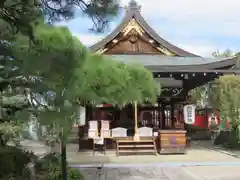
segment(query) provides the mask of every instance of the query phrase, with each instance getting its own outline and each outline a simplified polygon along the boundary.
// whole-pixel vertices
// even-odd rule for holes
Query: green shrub
[[[44,156],[44,157],[37,161],[35,166],[36,170],[36,172],[40,172],[44,171],[46,172],[48,170],[49,166],[54,165],[60,165],[61,163],[61,155],[58,153],[50,153]]]
[[[240,149],[240,145],[239,136],[238,128],[236,127],[235,127],[230,130],[229,135],[228,141],[224,144],[222,145],[226,148],[233,149]]]
[[[30,162],[31,158],[35,158],[36,157],[32,154],[24,151],[16,147],[6,146],[8,147],[4,147],[0,148],[0,179],[6,179],[6,177],[19,177],[23,175],[26,165]]]
[[[62,179],[61,162],[61,158],[60,154],[56,153],[50,153],[45,156],[36,163],[36,172],[39,180],[58,180]],[[68,168],[68,180],[85,180],[84,176],[81,173],[78,169]]]
[[[54,165],[50,166],[48,172],[44,178],[47,180],[59,180],[63,178],[62,175],[61,166],[57,166]],[[79,172],[81,171],[76,169],[70,168],[68,168],[68,180],[85,180],[85,179],[81,172]]]
[[[83,175],[79,169],[68,168],[68,179],[71,180],[85,180],[84,176]]]

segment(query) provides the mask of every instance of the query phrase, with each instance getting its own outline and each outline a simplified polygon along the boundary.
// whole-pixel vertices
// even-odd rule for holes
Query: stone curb
[[[73,168],[132,168],[151,167],[180,167],[199,166],[236,166],[240,166],[240,162],[174,162],[166,163],[168,162],[163,163],[159,163],[143,164],[110,164],[112,163],[104,164],[71,164],[71,161],[69,165],[69,166]]]

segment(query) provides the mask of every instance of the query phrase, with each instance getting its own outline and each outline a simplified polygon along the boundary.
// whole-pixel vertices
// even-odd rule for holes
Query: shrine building
[[[111,59],[122,63],[131,64],[142,64],[153,73],[153,77],[161,84],[162,91],[158,98],[155,106],[151,106],[143,105],[138,107],[138,119],[139,127],[144,126],[151,127],[157,131],[165,129],[175,129],[172,119],[176,116],[175,111],[179,109],[181,110],[183,106],[189,102],[189,94],[190,90],[214,80],[215,79],[224,74],[230,74],[234,73],[233,67],[234,67],[238,59],[237,57],[205,58],[177,47],[161,37],[147,22],[141,14],[141,6],[137,4],[134,0],[131,0],[125,10],[125,15],[121,23],[106,37],[97,43],[90,47],[91,52],[95,53],[99,53]],[[104,105],[94,108],[87,107],[86,118],[87,122],[90,120],[107,120],[116,121],[112,127],[123,127],[129,130],[130,134],[133,134],[134,128],[133,114],[134,110],[132,106],[130,105],[120,110],[115,109],[109,105]],[[182,116],[179,115],[180,121]]]

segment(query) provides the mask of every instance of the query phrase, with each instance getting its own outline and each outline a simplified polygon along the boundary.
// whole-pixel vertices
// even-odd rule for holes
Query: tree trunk
[[[62,136],[61,143],[61,161],[63,180],[67,180],[68,179],[67,174],[68,176],[67,167],[66,152],[66,144]]]
[[[27,167],[29,171],[30,174],[29,175],[30,180],[36,180],[36,174],[35,167],[35,163],[34,159],[31,159],[30,163],[28,163]]]
[[[0,134],[0,147],[5,147],[6,145],[6,143],[2,136],[2,134]]]

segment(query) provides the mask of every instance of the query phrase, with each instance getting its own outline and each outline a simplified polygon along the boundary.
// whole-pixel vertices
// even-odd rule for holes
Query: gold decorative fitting
[[[135,19],[132,19],[122,31],[124,33],[124,37],[125,36],[133,29],[139,34],[142,36],[145,31],[143,29]]]
[[[133,44],[135,44],[137,42],[138,38],[137,36],[133,35],[131,36],[130,36],[128,40]]]
[[[164,54],[168,56],[173,56],[174,54],[170,51],[162,46],[156,48]]]
[[[115,39],[111,42],[116,43],[119,41],[116,39]]]
[[[149,41],[150,43],[154,43],[154,40],[150,39]]]
[[[99,49],[96,53],[102,54],[103,53],[107,51],[109,49],[107,48],[103,48]]]

